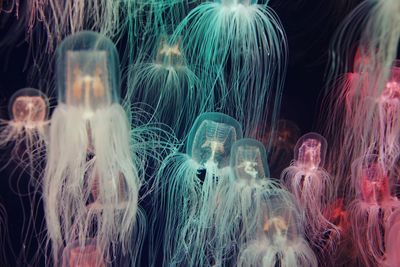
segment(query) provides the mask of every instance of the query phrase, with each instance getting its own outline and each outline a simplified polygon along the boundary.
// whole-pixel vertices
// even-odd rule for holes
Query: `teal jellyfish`
[[[244,138],[239,140],[234,143],[231,149],[230,167],[231,169],[230,179],[226,179],[220,182],[217,187],[217,192],[211,207],[215,212],[215,218],[213,222],[214,232],[211,234],[214,236],[215,244],[213,248],[214,256],[220,264],[226,264],[235,259],[236,253],[243,245],[252,240],[256,231],[258,223],[258,216],[261,214],[263,206],[263,199],[268,195],[276,194],[277,191],[282,190],[278,184],[274,180],[270,178],[266,152],[264,146],[259,142],[253,139]]]
[[[154,110],[155,117],[175,130],[176,134],[182,138],[186,136],[195,119],[200,113],[205,104],[205,97],[202,93],[203,89],[200,81],[197,77],[187,65],[185,57],[182,53],[180,40],[172,45],[169,41],[168,36],[160,36],[157,48],[156,53],[149,62],[138,62],[131,68],[128,81],[129,86],[128,93],[133,101],[142,103],[151,106]]]
[[[229,116],[219,113],[204,113],[197,118],[190,132],[186,145],[186,154],[176,152],[167,157],[160,169],[157,182],[160,194],[158,206],[158,211],[165,211],[165,221],[163,250],[164,254],[164,264],[170,266],[202,266],[210,264],[214,259],[213,251],[209,249],[210,239],[215,211],[210,208],[215,198],[218,184],[229,178],[230,168],[229,166],[231,147],[234,142],[242,137],[242,132],[239,123]]]
[[[194,8],[182,21],[177,27],[174,33],[175,38],[181,38],[183,51],[189,60],[190,65],[204,84],[204,94],[209,96],[209,111],[218,111],[226,113],[236,118],[243,125],[245,136],[262,137],[268,124],[274,125],[278,112],[286,70],[287,50],[287,44],[286,37],[281,24],[275,12],[266,4],[258,4],[253,0],[216,0],[212,2],[205,2]],[[265,127],[260,127],[261,123]]]

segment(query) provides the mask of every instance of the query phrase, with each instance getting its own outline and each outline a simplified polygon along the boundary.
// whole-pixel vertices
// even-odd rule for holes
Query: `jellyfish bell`
[[[327,149],[327,142],[325,138],[320,135],[316,133],[309,133],[302,136],[298,141],[295,147],[295,159],[296,163],[308,170],[313,170],[322,167],[324,163]]]
[[[230,165],[233,170],[236,181],[253,181],[256,179],[260,179],[271,176],[270,175],[267,161],[267,157],[264,145],[260,142],[254,139],[249,139],[241,139],[237,141],[232,145],[231,151],[230,161]]]
[[[19,90],[11,97],[9,105],[9,112],[11,119],[14,123],[23,125],[26,129],[33,129],[41,126],[47,121],[49,113],[49,102],[46,96],[40,91],[36,89],[30,88],[25,88]]]
[[[299,212],[296,208],[295,202],[287,202],[292,199],[288,196],[283,199],[279,196],[273,196],[268,199],[268,208],[266,209],[267,213],[264,217],[264,223],[263,228],[264,232],[272,242],[276,245],[283,245],[287,242],[290,242],[296,239],[301,232],[301,216]]]
[[[257,4],[257,0],[216,0],[215,2],[221,3],[222,5],[227,6],[241,5],[245,6],[249,6],[255,4]]]
[[[155,63],[162,66],[167,68],[172,67],[181,67],[185,65],[185,64],[181,49],[181,38],[178,38],[178,40],[172,44],[170,42],[171,37],[167,35],[162,35],[160,39],[157,50],[156,58],[155,59]]]
[[[88,239],[82,244],[78,241],[74,241],[70,243],[64,248],[62,256],[62,267],[105,267],[107,266],[104,259],[101,251],[97,248],[95,239]]]
[[[83,31],[65,38],[57,50],[56,55],[56,67],[59,103],[61,103],[84,110],[86,115],[90,116],[95,110],[119,101],[120,80],[119,61],[118,53],[115,46],[110,39],[96,33],[87,31]]]
[[[237,121],[230,116],[220,113],[213,112],[211,113],[205,113],[199,116],[195,122],[189,134],[187,145],[187,154],[194,160],[207,168],[208,166],[214,168],[223,169],[229,166],[231,147],[235,141],[242,137],[242,132],[241,127]]]
[[[352,173],[353,177],[356,181],[356,194],[364,201],[371,204],[380,204],[385,201],[390,199],[390,191],[389,178],[384,169],[381,161],[378,155],[368,155],[355,161],[352,165]]]

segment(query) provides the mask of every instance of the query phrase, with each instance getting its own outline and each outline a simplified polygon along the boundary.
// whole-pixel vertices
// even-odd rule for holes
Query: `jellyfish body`
[[[86,266],[91,267],[93,266],[104,267],[106,266],[105,260],[102,258],[102,254],[97,247],[95,241],[88,239],[82,247],[78,242],[74,242],[69,244],[64,248],[62,258],[62,267]]]
[[[204,105],[203,101],[202,89],[200,86],[200,82],[195,74],[190,70],[182,53],[180,42],[174,44],[170,44],[167,36],[160,37],[155,58],[152,63],[138,63],[134,65],[130,74],[131,82],[127,83],[132,86],[131,93],[133,99],[151,106],[154,110],[155,116],[162,122],[172,127],[179,136],[184,137],[188,134],[188,132],[196,117],[201,113],[201,109]]]
[[[396,197],[391,196],[390,184],[388,175],[382,166],[378,155],[371,154],[356,160],[352,165],[352,173],[353,185],[356,190],[356,199],[349,204],[349,215],[352,227],[352,237],[361,261],[364,266],[373,266],[382,261],[385,249],[384,240],[384,226],[394,210],[399,207],[399,202]]]
[[[195,73],[204,84],[205,94],[209,96],[209,108],[227,113],[238,119],[244,128],[246,135],[256,138],[262,136],[266,129],[255,131],[259,123],[268,121],[274,125],[281,96],[282,84],[286,68],[286,38],[279,20],[273,10],[266,5],[258,4],[254,1],[242,0],[218,0],[211,2],[205,2],[194,8],[182,21],[177,27],[174,33],[175,38],[182,38],[182,48],[189,61],[189,66],[193,66],[192,70],[199,70]],[[251,136],[252,132],[257,136]]]
[[[214,249],[214,254],[219,254],[220,259],[230,260],[229,257],[234,259],[236,250],[240,250],[245,243],[253,239],[256,232],[258,221],[258,217],[263,207],[262,203],[262,199],[269,195],[276,194],[276,191],[281,190],[277,184],[269,178],[269,171],[266,152],[264,146],[259,142],[253,139],[244,138],[233,143],[230,161],[231,173],[230,179],[223,180],[217,186],[217,192],[211,208],[215,211],[215,228],[214,239],[217,245]]]
[[[172,266],[202,266],[210,264],[215,260],[212,248],[214,247],[212,236],[215,210],[211,210],[218,184],[229,178],[229,159],[232,143],[242,136],[241,129],[237,121],[226,115],[219,113],[204,113],[197,118],[191,130],[186,146],[186,154],[176,153],[167,158],[160,170],[158,179],[161,180],[161,201],[160,210],[166,210],[166,218],[164,240],[164,264]]]
[[[309,238],[315,246],[320,248],[324,247],[323,235],[329,232],[337,231],[336,226],[329,222],[323,213],[329,201],[331,201],[333,196],[333,189],[331,177],[323,168],[327,147],[327,142],[322,136],[316,133],[308,133],[300,138],[297,143],[295,149],[295,159],[292,165],[282,172],[282,179],[288,189],[295,197],[301,207],[304,208],[307,222],[306,231]]]
[[[11,98],[9,104],[9,108],[10,120],[1,120],[0,139],[0,147],[4,148],[8,143],[13,142],[12,155],[11,159],[15,159],[20,163],[27,163],[31,168],[35,167],[33,165],[43,158],[46,146],[48,125],[49,103],[47,98],[43,93],[36,89],[30,88],[25,88],[17,91]]]
[[[267,196],[264,200],[264,206],[259,217],[258,228],[258,232],[254,240],[248,243],[240,252],[238,259],[238,266],[264,266],[268,267],[279,266],[318,266],[317,259],[314,253],[309,246],[303,236],[304,233],[303,224],[304,223],[302,214],[287,191],[281,190],[274,195]]]
[[[102,259],[109,258],[110,253],[116,253],[118,247],[125,254],[137,250],[140,246],[132,248],[129,244],[134,233],[138,208],[138,192],[141,180],[130,144],[130,123],[124,109],[118,104],[119,76],[119,60],[114,44],[104,36],[91,32],[80,32],[65,39],[57,51],[57,74],[59,93],[59,103],[52,115],[48,156],[44,179],[44,202],[48,233],[53,253],[54,265],[59,265],[60,250],[64,244],[77,241],[82,248],[88,238],[94,238]]]

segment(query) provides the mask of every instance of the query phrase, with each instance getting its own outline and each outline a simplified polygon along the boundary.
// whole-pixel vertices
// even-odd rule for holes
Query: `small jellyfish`
[[[391,195],[390,182],[388,175],[384,169],[378,155],[371,154],[363,157],[355,161],[352,165],[352,183],[356,193],[356,198],[350,203],[348,208],[352,229],[352,237],[360,259],[364,266],[375,266],[383,259],[384,251],[384,242],[382,229],[393,212],[400,204],[396,197]]]
[[[264,198],[263,208],[260,210],[257,233],[252,240],[240,250],[237,266],[249,266],[253,267],[260,266],[270,267],[279,266],[285,267],[294,266],[312,266],[314,267],[318,266],[317,258],[304,238],[304,219],[300,210],[296,205],[290,194],[286,191],[280,190],[273,195],[269,195]]]
[[[141,213],[138,207],[138,196],[143,177],[136,154],[131,145],[130,114],[118,103],[120,82],[119,59],[115,45],[107,38],[94,32],[84,31],[67,37],[57,50],[56,61],[58,88],[58,104],[52,116],[43,190],[46,222],[53,255],[53,265],[60,265],[60,250],[65,243],[69,244],[78,241],[78,247],[83,247],[89,237],[94,236],[100,259],[106,259],[120,251],[123,255],[132,255],[132,261],[136,260],[136,254],[140,247],[142,229],[140,225]],[[133,238],[137,238],[137,245],[133,247],[130,245]]]
[[[282,119],[278,121],[276,129],[270,129],[265,136],[266,137],[261,138],[262,142],[265,146],[269,146],[268,142],[272,140],[271,148],[268,154],[268,161],[271,174],[271,177],[279,177],[284,168],[288,167],[294,156],[293,152],[296,143],[300,136],[300,130],[298,126],[293,122],[289,120]]]
[[[68,244],[64,249],[62,256],[62,267],[106,267],[106,262],[102,257],[102,252],[98,249],[96,245],[96,241],[91,239],[87,239],[83,245],[76,241]]]
[[[173,39],[182,38],[182,49],[188,60],[189,65],[203,84],[204,95],[209,96],[206,111],[218,110],[237,118],[242,125],[246,136],[257,138],[263,136],[266,129],[254,130],[261,124],[275,123],[280,103],[282,88],[286,70],[287,52],[287,40],[281,23],[275,12],[266,4],[257,4],[257,0],[215,0],[202,3],[196,7],[183,19],[174,32]]]
[[[49,102],[46,96],[39,90],[31,88],[25,88],[17,91],[11,98],[9,104],[9,108],[10,120],[0,120],[0,147],[4,147],[11,142],[13,142],[12,157],[10,158],[17,160],[17,162],[27,164],[28,164],[32,169],[39,159],[43,158],[47,140],[47,132],[49,123],[48,119],[49,111]]]
[[[244,138],[239,140],[234,143],[231,149],[230,165],[231,169],[230,179],[226,179],[217,185],[217,192],[211,207],[216,212],[214,225],[215,229],[214,238],[215,245],[214,250],[214,254],[220,254],[219,258],[223,259],[223,255],[231,255],[233,250],[241,248],[245,243],[253,238],[256,231],[257,223],[257,217],[263,207],[262,204],[262,199],[268,195],[274,194],[280,189],[276,182],[270,179],[266,152],[263,144],[253,139]]]
[[[333,200],[333,193],[332,178],[323,168],[327,147],[327,143],[324,137],[316,133],[308,133],[299,139],[294,150],[295,158],[292,164],[282,172],[282,180],[287,188],[295,197],[299,204],[305,211],[306,220],[307,224],[306,229],[306,233],[314,246],[322,249],[329,244],[324,244],[324,237],[327,233],[336,232],[337,230],[335,225],[329,222],[323,213],[329,201]]]
[[[159,42],[156,54],[153,62],[139,62],[133,66],[129,74],[129,84],[130,86],[128,95],[133,99],[141,102],[152,107],[155,115],[161,122],[170,126],[182,138],[186,137],[191,126],[205,104],[204,102],[207,96],[203,95],[203,89],[200,84],[200,81],[187,65],[184,55],[182,53],[180,40],[172,44],[169,41],[169,36],[164,35],[159,38]]]
[[[216,210],[211,209],[218,186],[229,178],[229,167],[231,147],[234,142],[242,137],[241,127],[237,121],[226,115],[219,113],[204,113],[197,118],[190,132],[186,145],[186,154],[180,153],[174,153],[165,160],[157,178],[161,193],[158,211],[166,211],[165,218],[166,218],[164,234],[164,264],[172,266],[202,266],[210,264],[215,260],[212,249],[213,224]]]

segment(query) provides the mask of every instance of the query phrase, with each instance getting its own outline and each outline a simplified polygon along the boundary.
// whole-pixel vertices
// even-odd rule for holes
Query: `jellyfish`
[[[280,103],[283,80],[286,72],[287,44],[283,28],[275,12],[266,4],[259,4],[254,0],[217,0],[201,3],[188,14],[175,29],[173,39],[182,38],[182,50],[189,60],[189,64],[204,84],[204,94],[210,96],[208,112],[214,110],[226,113],[238,119],[242,125],[246,136],[255,138],[263,136],[266,129],[255,130],[260,123],[275,125],[278,108]]]
[[[210,208],[213,203],[218,184],[229,178],[229,160],[232,143],[243,136],[239,123],[229,116],[219,113],[204,113],[198,117],[193,125],[186,143],[186,154],[176,152],[166,158],[159,171],[158,178],[158,186],[160,194],[157,212],[165,211],[165,222],[163,250],[164,254],[164,264],[171,266],[202,266],[210,264],[214,261],[213,252],[209,248],[213,241],[209,238],[213,229],[212,222],[216,212]]]
[[[92,267],[96,266],[101,267],[106,267],[106,262],[102,257],[101,251],[97,248],[95,240],[87,239],[85,243],[82,247],[77,241],[76,241],[69,244],[64,248],[62,256],[62,267],[73,267],[77,266],[88,267]]]
[[[384,225],[395,209],[399,208],[399,202],[396,197],[391,195],[390,180],[388,174],[384,169],[378,155],[370,154],[355,161],[352,165],[352,186],[355,187],[356,197],[349,205],[348,209],[352,230],[352,237],[359,256],[359,259],[364,266],[376,266],[383,258],[385,249],[383,235],[384,237]]]
[[[187,134],[196,117],[201,113],[202,108],[205,104],[200,81],[187,65],[184,55],[182,54],[180,41],[174,44],[170,44],[167,36],[161,36],[155,57],[152,63],[143,63],[140,62],[134,65],[130,73],[131,81],[127,83],[132,86],[131,93],[134,99],[152,107],[157,118],[162,122],[173,128],[179,137],[184,138]]]
[[[290,163],[293,158],[293,151],[296,143],[300,136],[300,130],[298,126],[293,122],[289,120],[280,119],[277,124],[276,129],[271,129],[261,140],[264,145],[268,145],[269,138],[273,138],[273,140],[270,151],[268,155],[268,163],[271,173],[271,177],[280,177],[282,172]]]
[[[277,190],[282,190],[276,182],[270,178],[266,152],[263,144],[253,139],[244,138],[235,142],[232,147],[230,160],[231,174],[230,179],[226,179],[217,185],[217,192],[211,208],[217,213],[214,220],[215,229],[214,238],[216,245],[213,249],[215,254],[219,254],[220,259],[232,257],[235,255],[235,251],[241,248],[243,244],[252,239],[256,231],[257,223],[257,217],[263,207],[262,200],[269,194],[275,194]]]
[[[240,252],[238,258],[237,266],[262,266],[269,267],[280,266],[284,267],[293,266],[318,266],[317,258],[304,238],[304,230],[303,226],[304,220],[301,210],[296,205],[290,194],[284,190],[280,190],[273,195],[269,195],[264,198],[263,207],[260,211],[259,219],[257,229],[257,233],[254,237],[253,241],[249,242]]]
[[[399,239],[400,229],[400,210],[398,209],[392,213],[388,219],[385,226],[385,255],[383,259],[382,266],[392,267],[393,266],[398,266],[400,262],[400,259],[398,254],[398,250],[400,238]]]
[[[14,93],[9,102],[9,110],[10,120],[0,120],[0,147],[4,148],[11,142],[13,146],[11,151],[12,155],[10,158],[15,160],[31,172],[35,169],[35,165],[43,158],[47,141],[47,135],[49,123],[48,119],[49,111],[49,101],[45,94],[36,89],[30,88],[23,88]]]
[[[143,177],[139,160],[131,149],[130,115],[118,102],[118,95],[120,79],[118,54],[115,45],[107,38],[97,33],[85,31],[67,37],[57,50],[56,65],[58,88],[58,104],[52,116],[46,165],[43,184],[43,195],[48,234],[53,256],[53,265],[60,265],[61,251],[64,245],[76,242],[78,247],[83,248],[89,238],[94,238],[100,259],[112,259],[111,255],[132,253],[132,260],[135,261],[136,253],[140,248],[143,229],[140,225],[143,216],[138,206],[138,196]],[[136,240],[136,246],[131,246],[131,239]]]
[[[307,224],[306,229],[306,233],[313,245],[321,249],[332,244],[324,244],[324,235],[330,232],[336,232],[337,230],[335,225],[328,221],[323,213],[329,201],[331,201],[334,195],[331,176],[323,169],[324,162],[327,149],[327,143],[324,137],[316,133],[309,133],[302,136],[298,141],[294,150],[295,156],[294,162],[282,172],[282,179],[285,185],[294,196],[296,200],[305,211],[305,215]]]

